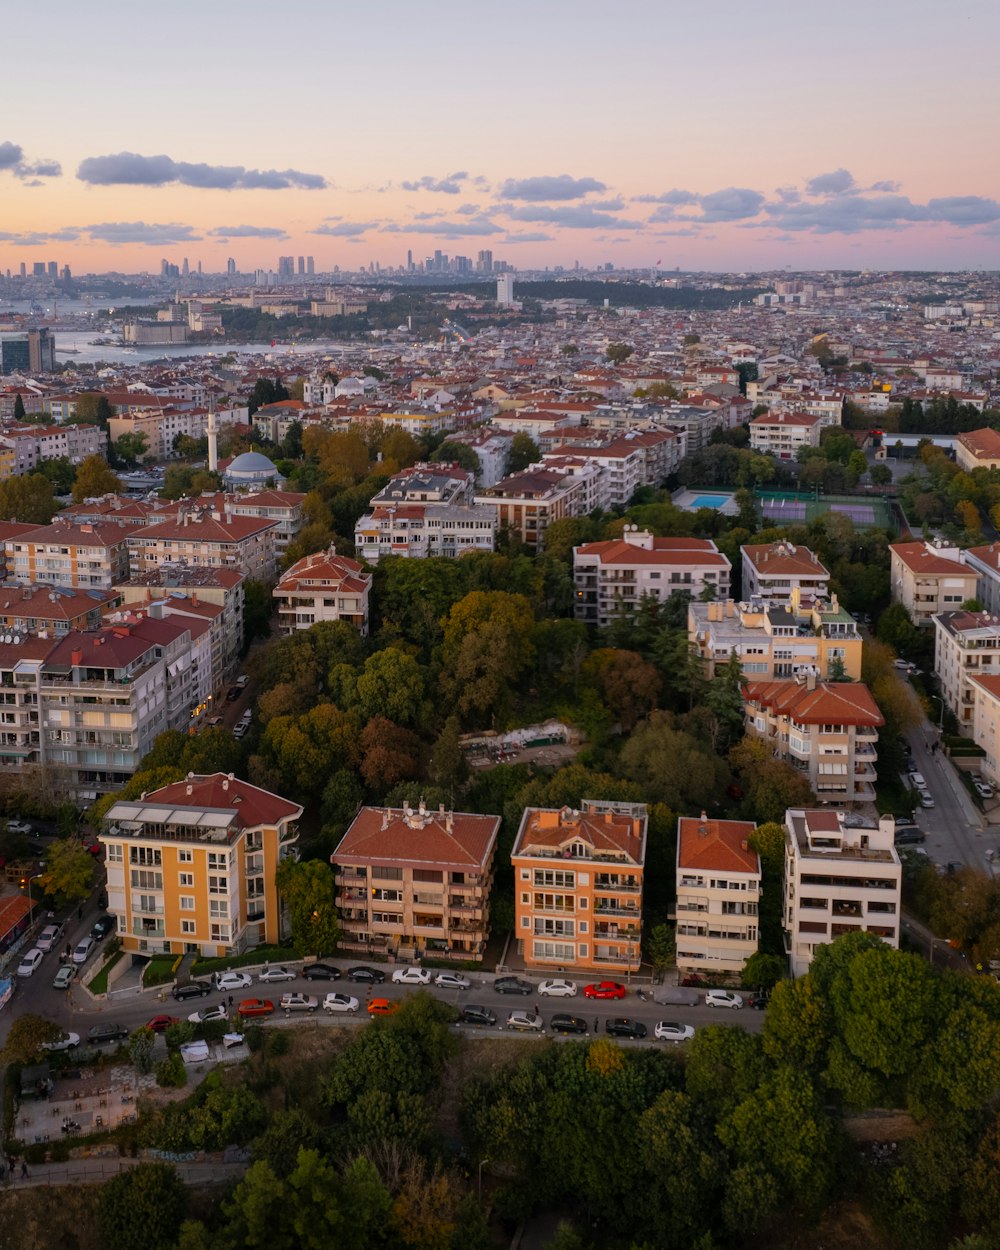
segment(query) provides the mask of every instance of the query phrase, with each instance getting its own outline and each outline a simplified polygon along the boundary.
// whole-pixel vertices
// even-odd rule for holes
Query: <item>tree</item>
[[[65,838],[55,842],[48,848],[46,872],[39,878],[46,894],[55,898],[58,907],[73,904],[88,897],[93,886],[94,872],[94,859],[78,840],[71,838]]]
[[[25,406],[20,392],[16,393],[13,411],[13,419],[16,421],[23,421],[25,418]]]
[[[475,474],[477,480],[481,474],[482,466],[477,453],[467,444],[453,441],[445,440],[432,455],[431,460],[435,462],[454,463]]]
[[[103,1244],[121,1250],[170,1250],[175,1244],[187,1206],[186,1190],[174,1167],[164,1163],[139,1163],[104,1183],[99,1200],[98,1213]]]
[[[361,718],[366,721],[377,715],[384,715],[398,724],[419,729],[425,717],[426,685],[424,671],[413,656],[395,647],[388,647],[370,656],[365,662],[363,672],[357,676],[356,695]]]
[[[53,1022],[35,1014],[25,1014],[14,1019],[10,1026],[5,1044],[0,1054],[3,1063],[25,1065],[35,1061],[42,1052],[42,1045],[58,1040],[62,1033],[62,1028]]]
[[[72,490],[76,474],[76,470],[67,457],[51,457],[40,462],[37,471],[47,478],[52,484],[54,493],[60,496],[68,495]]]
[[[300,862],[287,858],[279,864],[276,873],[276,888],[290,910],[293,946],[300,955],[327,956],[335,951],[339,935],[339,925],[335,904],[335,889],[334,874],[329,864],[319,860]]]
[[[110,449],[113,460],[121,467],[128,469],[134,468],[139,461],[145,457],[149,449],[148,436],[143,432],[121,434],[112,444]]]
[[[113,472],[102,456],[95,454],[85,458],[78,467],[72,489],[72,498],[75,503],[79,503],[88,498],[95,498],[110,493],[117,493],[121,488],[121,481]]]
[[[466,718],[487,719],[503,712],[515,683],[525,675],[534,660],[534,613],[526,596],[499,591],[473,591],[453,606],[445,623],[443,645],[444,670],[441,683],[459,715]]]
[[[745,988],[771,990],[786,972],[786,962],[777,956],[762,951],[758,951],[747,959],[741,974],[741,982]]]
[[[674,964],[676,955],[676,946],[673,928],[667,924],[658,924],[647,930],[646,935],[646,954],[653,968],[654,974],[659,976]]]
[[[458,717],[454,715],[448,717],[442,730],[434,744],[429,763],[429,777],[436,785],[453,791],[464,786],[469,776],[469,767],[464,753],[461,748],[461,729]]]
[[[0,519],[19,521],[25,523],[33,522],[42,525],[48,524],[57,510],[52,484],[41,472],[28,475],[12,477],[0,482]]]
[[[603,648],[593,652],[583,665],[583,674],[597,685],[605,702],[625,732],[630,732],[640,720],[656,706],[660,690],[660,677],[655,667],[647,662],[636,652],[614,648]]]
[[[510,474],[521,472],[530,465],[539,461],[541,453],[536,443],[527,433],[522,431],[515,434],[511,442],[507,468]]]
[[[376,716],[369,720],[361,734],[360,745],[362,754],[360,772],[368,788],[376,795],[381,795],[400,782],[417,779],[421,775],[422,745],[420,738],[409,730],[401,727],[384,717]]]
[[[614,365],[622,365],[634,352],[634,348],[628,344],[623,342],[612,342],[608,344],[605,353],[606,359]]]
[[[156,1040],[156,1036],[153,1030],[146,1025],[137,1029],[130,1035],[128,1045],[129,1056],[137,1071],[144,1074],[152,1072],[153,1062],[153,1052]]]
[[[255,639],[269,637],[271,632],[270,620],[274,606],[273,598],[270,589],[266,583],[255,579],[249,579],[244,585],[244,646],[248,648]]]
[[[889,466],[881,462],[877,462],[869,469],[869,476],[873,485],[882,486],[889,485],[892,481],[892,471]]]

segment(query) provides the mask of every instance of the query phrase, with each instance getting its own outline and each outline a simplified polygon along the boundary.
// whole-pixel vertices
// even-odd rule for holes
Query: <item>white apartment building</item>
[[[488,430],[473,430],[455,433],[449,437],[449,441],[469,446],[478,457],[480,468],[477,477],[477,483],[480,488],[487,488],[493,486],[503,478],[507,471],[511,444],[513,436],[505,431],[494,429]]]
[[[33,473],[41,462],[51,459],[65,458],[76,466],[89,455],[108,456],[108,434],[98,426],[87,424],[46,426],[18,427],[0,432],[0,446],[12,449],[15,458],[14,471],[16,475]]]
[[[768,604],[790,604],[795,590],[799,591],[799,602],[803,604],[829,597],[829,573],[811,550],[784,541],[767,544],[750,544],[742,546],[742,595],[744,600],[760,600]]]
[[[961,554],[962,562],[977,575],[975,597],[986,612],[1000,616],[1000,543],[991,543],[964,550]]]
[[[963,727],[973,725],[976,696],[973,682],[976,677],[1000,674],[1000,616],[985,612],[949,611],[933,617],[935,636],[935,670],[939,678],[942,697]]]
[[[327,551],[311,554],[298,561],[282,575],[272,594],[277,604],[280,634],[287,636],[321,622],[343,620],[357,628],[362,635],[368,635],[369,601],[372,578],[357,561],[337,555],[333,545]]]
[[[906,608],[915,625],[930,625],[937,614],[958,609],[960,605],[976,596],[978,576],[977,569],[965,563],[961,550],[938,541],[932,542],[919,541],[890,544],[890,578],[892,599]]]
[[[268,489],[252,494],[226,497],[225,506],[229,508],[233,515],[262,518],[274,522],[273,539],[275,558],[280,561],[290,544],[295,540],[303,525],[302,505],[306,495],[301,493]]]
[[[607,507],[625,509],[638,488],[647,484],[644,479],[646,456],[641,448],[622,439],[600,446],[584,446],[578,445],[557,447],[542,457],[543,465],[565,466],[571,462],[580,465],[595,464],[603,470],[603,489]]]
[[[753,419],[750,424],[750,450],[772,455],[777,459],[794,460],[801,447],[819,447],[822,424],[822,417],[802,412],[770,412]]]
[[[735,977],[758,948],[761,867],[758,854],[748,845],[755,828],[753,822],[710,820],[704,812],[697,818],[679,818],[676,867],[676,962],[681,972],[724,972]]]
[[[425,558],[429,556],[455,557],[474,550],[494,551],[497,525],[497,508],[485,505],[416,504],[405,503],[375,506],[356,521],[354,540],[357,553],[368,563],[376,564],[384,557],[394,555],[410,558]]]
[[[971,677],[971,685],[974,696],[972,731],[973,740],[986,752],[980,766],[982,774],[995,785],[1000,783],[1000,673],[989,673]]]
[[[796,681],[749,682],[743,687],[747,732],[763,740],[775,755],[806,776],[819,802],[843,804],[875,801],[878,728],[885,722],[866,685],[858,682],[818,683],[812,675]]]
[[[634,525],[626,525],[620,539],[592,543],[574,548],[575,617],[604,628],[616,615],[637,608],[646,596],[661,602],[682,591],[697,599],[708,590],[719,599],[729,599],[731,564],[711,540],[688,538],[658,538]]]
[[[842,935],[862,931],[874,934],[895,949],[899,946],[901,911],[901,864],[894,846],[895,825],[892,817],[882,817],[875,827],[846,827],[842,811],[787,809],[785,825],[785,862],[783,922],[793,978],[806,974],[818,946],[830,943]]]

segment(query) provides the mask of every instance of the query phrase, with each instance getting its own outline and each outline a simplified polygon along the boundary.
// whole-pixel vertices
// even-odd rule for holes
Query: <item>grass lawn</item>
[[[297,961],[301,958],[293,949],[274,946],[260,946],[237,955],[214,958],[201,958],[196,960],[192,968],[192,976],[196,977],[209,975],[216,972],[269,962],[279,963]]]
[[[111,970],[125,955],[125,950],[118,950],[107,960],[88,985],[89,990],[94,994],[106,994],[108,987],[108,975]]]

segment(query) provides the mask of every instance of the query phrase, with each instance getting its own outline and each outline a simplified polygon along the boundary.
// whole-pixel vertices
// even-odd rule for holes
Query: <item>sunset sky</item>
[[[998,158],[1000,6],[995,0],[847,0],[835,6],[801,5],[793,0],[597,3],[587,0],[508,0],[503,4],[353,0],[175,0],[170,4],[48,0],[44,21],[7,22],[2,45],[5,108],[0,121],[0,270],[54,259],[77,272],[159,270],[161,257],[218,271],[232,255],[242,270],[276,267],[278,254],[314,255],[318,271],[420,260],[437,249],[474,258],[481,247],[523,269],[572,264],[732,270],[776,268],[1000,268],[1000,162]]]

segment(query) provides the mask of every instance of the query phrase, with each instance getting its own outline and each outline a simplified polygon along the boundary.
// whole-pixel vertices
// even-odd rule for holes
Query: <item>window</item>
[[[195,898],[192,896],[180,896],[179,903],[181,911],[191,911],[195,910]]]
[[[403,898],[403,894],[402,890],[382,888],[372,888],[372,895],[373,900],[384,902],[388,901],[397,902],[401,902]]]
[[[563,963],[571,963],[574,959],[574,947],[572,943],[564,943],[545,941],[534,941],[533,946],[533,953],[535,958],[559,961]]]
[[[228,900],[224,899],[219,900],[211,899],[209,906],[210,916],[214,918],[220,918],[224,919],[228,917]]]
[[[186,887],[193,888],[194,884],[194,874],[186,872],[181,872],[179,875],[178,883],[181,888]]]
[[[112,843],[107,845],[107,858],[108,862],[123,862],[123,848],[121,844]]]
[[[162,874],[143,870],[133,870],[131,873],[131,884],[133,889],[147,889],[162,890],[163,886]]]
[[[228,866],[228,859],[225,853],[208,852],[208,870],[217,869],[225,870]]]
[[[179,849],[177,855],[179,863],[193,863],[193,851],[189,849]]]
[[[543,870],[535,869],[534,874],[534,886],[541,886],[560,887],[568,889],[575,889],[575,873],[571,871],[551,870]]]
[[[161,849],[141,846],[132,846],[130,850],[130,863],[134,865],[151,866],[161,866]]]
[[[225,877],[213,875],[209,877],[209,894],[228,894],[228,879]]]
[[[181,920],[181,932],[184,934],[193,935],[196,931],[196,923],[191,920]]]

